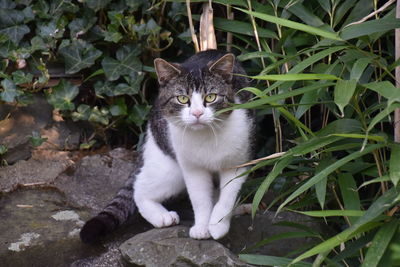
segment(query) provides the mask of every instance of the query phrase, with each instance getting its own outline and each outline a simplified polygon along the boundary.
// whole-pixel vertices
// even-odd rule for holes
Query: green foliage
[[[399,205],[400,149],[398,144],[393,143],[393,111],[400,106],[400,91],[395,86],[394,68],[399,64],[394,61],[394,28],[400,28],[393,4],[365,21],[354,23],[382,7],[380,1],[367,0],[297,1],[215,1],[214,7],[217,39],[221,49],[227,46],[227,32],[233,36],[231,47],[253,79],[253,86],[243,89],[255,95],[248,103],[233,106],[228,109],[244,108],[257,110],[258,120],[264,122],[264,116],[272,118],[267,127],[260,123],[260,139],[264,141],[259,151],[259,157],[278,151],[287,151],[278,158],[259,161],[247,172],[261,174],[261,178],[249,182],[254,188],[252,216],[254,216],[266,192],[273,191],[277,196],[268,206],[279,211],[288,210],[308,215],[326,224],[330,231],[319,232],[299,223],[285,222],[280,223],[296,230],[268,237],[253,246],[272,245],[274,241],[294,237],[314,237],[318,244],[284,257],[265,255],[252,255],[252,247],[239,257],[249,263],[270,266],[394,266],[400,263]],[[47,100],[66,117],[91,122],[101,137],[104,132],[128,128],[134,132],[140,142],[150,107],[147,101],[154,93],[153,58],[160,56],[172,61],[177,61],[192,54],[184,1],[145,1],[141,0],[97,1],[47,1],[43,0],[21,1],[1,0],[0,5],[0,101],[26,104],[32,94],[44,92]],[[56,85],[48,88],[47,84],[53,77],[51,66],[56,63],[64,67],[64,74]],[[88,150],[95,144],[95,140],[89,140],[80,147]],[[273,123],[276,135],[274,139],[266,133]],[[226,10],[233,10],[235,20],[226,19]],[[44,141],[39,135],[31,138],[37,146]],[[192,3],[193,11],[200,10],[201,3]],[[276,149],[268,147],[273,142]]]
[[[250,102],[233,106],[227,109],[249,108],[258,110],[258,114],[274,114],[277,149],[287,151],[278,158],[258,161],[248,172],[264,173],[266,167],[271,167],[254,191],[252,216],[254,216],[266,192],[273,191],[279,196],[268,206],[279,211],[288,210],[321,219],[331,229],[333,233],[321,232],[316,235],[319,244],[299,252],[296,256],[278,257],[250,254],[251,248],[247,249],[240,258],[249,263],[268,266],[393,266],[399,264],[399,218],[397,205],[400,201],[398,188],[400,159],[399,145],[393,143],[393,110],[400,107],[400,91],[395,86],[393,71],[395,67],[393,41],[394,29],[400,27],[400,20],[394,18],[394,4],[367,21],[349,25],[380,8],[374,1],[270,1],[265,7],[252,0],[252,7],[239,4],[234,18],[244,15],[247,20],[241,23],[255,25],[257,30],[272,30],[273,39],[242,32],[226,29],[236,33],[235,37],[245,44],[240,47],[241,54],[238,58],[253,72],[254,86],[242,89],[251,92],[254,96]],[[298,229],[278,236],[267,237],[254,246],[268,245],[276,240],[284,240],[287,236],[308,235]],[[313,264],[308,264],[306,260],[314,260]],[[253,45],[258,41],[260,46]]]
[[[152,64],[153,59],[162,51],[174,45],[173,56],[179,50],[179,46],[184,45],[180,41],[173,43],[174,38],[179,40],[178,35],[187,29],[185,24],[174,21],[178,17],[186,19],[180,15],[182,4],[167,4],[161,1],[152,3],[140,0],[98,1],[57,0],[53,1],[43,0],[21,1],[1,0],[0,5],[0,103],[15,103],[23,105],[28,104],[32,94],[45,95],[47,101],[65,117],[70,117],[74,120],[84,120],[92,123],[99,137],[108,142],[106,133],[115,133],[115,129],[130,129],[140,136],[149,111],[148,95],[144,95],[144,81],[150,88],[155,86]],[[150,96],[156,94],[155,90],[145,89],[151,92]],[[171,16],[170,20],[163,12],[168,12]],[[172,30],[176,35],[171,35]]]

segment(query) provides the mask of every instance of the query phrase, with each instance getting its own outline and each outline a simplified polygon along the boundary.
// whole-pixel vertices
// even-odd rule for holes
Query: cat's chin
[[[188,125],[190,129],[194,130],[195,131],[199,131],[204,129],[208,127],[207,126],[206,124],[198,123],[193,123],[195,124],[190,124]]]

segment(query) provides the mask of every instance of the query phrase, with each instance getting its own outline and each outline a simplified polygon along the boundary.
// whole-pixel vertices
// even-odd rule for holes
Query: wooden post
[[[400,143],[400,110],[398,107],[394,112],[394,140],[395,142]],[[395,60],[398,60],[400,57],[400,28],[396,28],[395,33]],[[398,65],[395,70],[395,75],[396,81],[395,83],[396,87],[400,89],[400,68]],[[396,9],[396,18],[400,18],[400,0],[397,0]]]

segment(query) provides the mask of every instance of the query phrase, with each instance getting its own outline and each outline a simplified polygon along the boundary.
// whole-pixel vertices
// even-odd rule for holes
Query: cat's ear
[[[235,57],[233,54],[229,53],[221,57],[221,58],[214,62],[209,66],[209,72],[218,74],[227,81],[230,82],[232,79],[232,74],[234,66],[235,61]]]
[[[178,64],[172,64],[160,58],[156,58],[154,61],[155,69],[157,74],[158,80],[160,84],[163,84],[170,80],[174,77],[179,75],[182,72],[179,68]]]

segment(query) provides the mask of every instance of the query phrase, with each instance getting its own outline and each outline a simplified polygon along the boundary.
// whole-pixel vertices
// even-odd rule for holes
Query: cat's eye
[[[213,93],[209,94],[205,96],[205,100],[207,103],[211,103],[215,101],[217,97],[217,94]]]
[[[183,104],[187,104],[189,101],[189,97],[184,95],[179,95],[178,97],[177,95],[177,99],[179,103]]]

